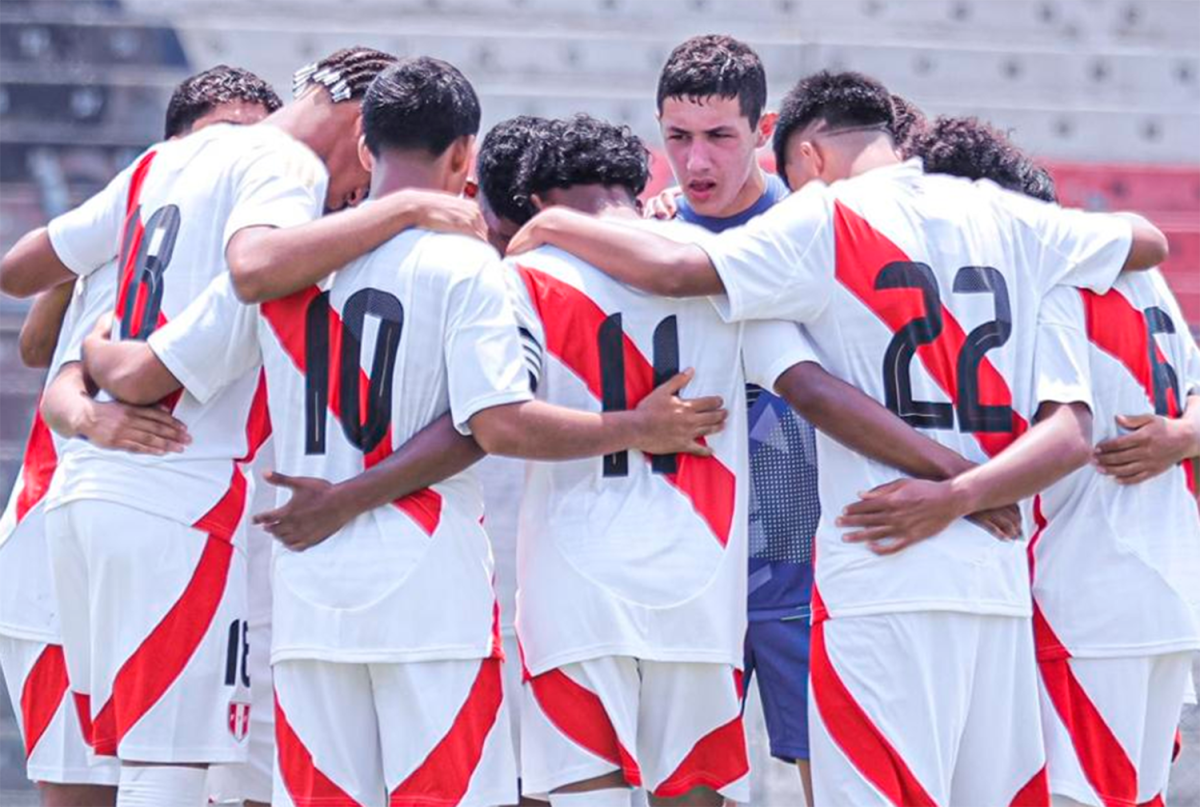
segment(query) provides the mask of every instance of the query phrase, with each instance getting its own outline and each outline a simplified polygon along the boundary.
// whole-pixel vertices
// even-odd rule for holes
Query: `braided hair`
[[[385,52],[361,46],[339,49],[320,60],[299,69],[293,74],[293,97],[300,97],[311,85],[320,85],[326,89],[335,103],[350,100],[361,100],[365,95],[368,87],[378,74],[397,61],[396,57]]]

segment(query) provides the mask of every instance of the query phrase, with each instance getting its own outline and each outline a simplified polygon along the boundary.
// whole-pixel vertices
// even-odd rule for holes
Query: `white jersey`
[[[474,466],[474,471],[481,484],[485,508],[483,522],[492,546],[495,566],[495,585],[499,602],[501,632],[507,638],[515,635],[514,623],[516,599],[516,560],[519,510],[526,463],[519,459],[500,456],[487,456]]]
[[[322,213],[327,175],[323,164],[311,150],[272,125],[248,126],[215,125],[188,137],[154,146],[86,204],[53,220],[47,229],[56,254],[69,268],[81,275],[117,255],[120,275],[115,306],[114,338],[144,339],[182,312],[219,274],[226,273],[225,247],[234,233],[249,226],[294,226],[314,219]],[[141,455],[86,446],[63,463],[69,472],[57,477],[49,497],[50,508],[81,498],[112,501],[189,524],[199,521],[231,488],[235,459],[253,455],[266,417],[256,373],[249,373],[205,403],[185,393],[166,399],[174,416],[186,425],[193,441],[184,452],[162,456]]]
[[[323,478],[334,483],[362,474],[447,411],[465,435],[470,417],[482,409],[532,398],[500,266],[492,248],[471,239],[411,229],[340,270],[325,291],[315,287],[253,308],[238,304],[227,276],[219,278],[195,304],[150,339],[153,350],[201,403],[219,395],[224,385],[261,363],[266,369],[277,470],[285,474]],[[272,663],[292,658],[356,662],[389,662],[484,657],[499,653],[490,546],[480,522],[483,512],[479,488],[468,472],[358,517],[325,541],[300,553],[277,546],[274,559]]]
[[[1195,581],[1200,580],[1200,516],[1194,494],[1191,462],[1137,485],[1121,485],[1087,465],[1044,491],[1033,506],[1036,524],[1031,553],[1036,636],[1040,658],[1141,656],[1200,648],[1200,600],[1196,598]],[[1117,415],[1156,414],[1178,418],[1189,395],[1200,394],[1200,354],[1177,304],[1161,275],[1157,271],[1125,274],[1105,296],[1069,288],[1055,289],[1042,307],[1042,324],[1060,331],[1071,326],[1087,359],[1083,374],[1093,396],[1093,432],[1096,442],[1120,436]],[[1047,377],[1043,394],[1053,400],[1062,395],[1062,382]]]
[[[59,630],[43,516],[47,493],[66,455],[87,444],[80,440],[66,440],[51,431],[42,418],[39,398],[21,469],[0,522],[0,635],[52,643],[59,642]],[[110,262],[90,276],[78,282],[62,322],[55,351],[48,369],[43,390],[51,384],[66,363],[78,361],[82,342],[101,315],[111,310],[116,273],[116,262]]]
[[[728,293],[713,300],[729,321],[778,317],[804,323],[824,367],[882,403],[931,438],[979,463],[994,455],[1026,431],[1036,410],[1035,357],[1038,306],[1051,287],[1063,283],[1107,291],[1131,247],[1131,227],[1119,218],[1065,210],[1002,190],[992,183],[924,174],[918,159],[826,186],[815,181],[743,227],[703,241]],[[998,541],[969,521],[959,520],[940,535],[889,556],[876,556],[866,545],[844,543],[834,520],[861,492],[896,479],[898,471],[864,457],[819,434],[821,517],[817,540],[813,618],[919,610],[948,610],[1018,616],[1030,614],[1029,582],[1022,543]],[[1074,359],[1055,351],[1069,368]]]
[[[730,414],[723,431],[707,439],[715,455],[704,458],[688,455],[650,457],[633,450],[603,457],[529,465],[523,494],[518,545],[517,631],[528,670],[535,675],[563,665],[610,654],[657,661],[708,662],[742,666],[742,644],[746,627],[748,446],[745,395],[747,381],[771,390],[784,370],[811,357],[794,323],[724,324],[708,299],[664,299],[632,290],[562,250],[543,248],[513,260],[510,280],[539,398],[560,405],[592,412],[631,409],[657,385],[685,367],[697,372],[685,396],[721,395]],[[686,224],[643,223],[679,240],[693,240],[700,231]]]

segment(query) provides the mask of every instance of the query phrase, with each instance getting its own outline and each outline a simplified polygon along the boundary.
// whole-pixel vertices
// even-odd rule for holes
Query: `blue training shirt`
[[[753,384],[747,387],[750,464],[749,541],[749,620],[754,621],[809,617],[813,574],[812,559],[814,538],[820,514],[814,429],[779,397]],[[678,218],[716,232],[743,225],[789,195],[786,186],[776,175],[768,175],[765,193],[743,213],[721,219],[697,214],[683,195],[677,201]]]

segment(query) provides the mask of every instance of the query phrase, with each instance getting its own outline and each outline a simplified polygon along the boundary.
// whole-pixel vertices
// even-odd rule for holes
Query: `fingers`
[[[252,523],[262,526],[273,525],[279,522],[285,516],[287,509],[287,504],[285,506],[253,515],[252,518]]]
[[[698,398],[692,399],[687,399],[685,403],[691,409],[696,412],[724,411],[722,408],[724,403],[721,396],[706,396]]]
[[[682,445],[680,451],[673,453],[681,453],[701,457],[708,457],[713,456],[713,452],[712,448],[701,443],[693,441],[690,441]]]
[[[907,484],[907,480],[903,479],[898,479],[875,487],[870,490],[860,494],[860,498],[867,500],[879,498],[903,487]]]
[[[890,538],[895,539],[900,531],[892,526],[879,526],[844,534],[842,540],[848,543],[859,543],[871,541],[877,541]]]
[[[843,509],[839,522],[843,518],[887,512],[893,509],[887,500],[876,498],[868,499],[864,498],[847,506]]]
[[[1120,415],[1115,418],[1117,425],[1125,429],[1136,430],[1155,421],[1158,416],[1153,414],[1140,414],[1138,415]]]
[[[264,478],[267,482],[274,486],[287,488],[291,490],[296,490],[300,488],[301,484],[299,478],[289,476],[273,470],[267,473]]]
[[[845,515],[838,517],[835,521],[836,526],[844,528],[864,528],[884,526],[895,523],[895,515],[890,510],[852,515]]]
[[[1115,453],[1139,447],[1148,442],[1148,437],[1140,432],[1133,432],[1135,433],[1125,435],[1100,442],[1096,447],[1096,453],[1101,456]]]
[[[918,542],[918,539],[904,537],[906,538],[892,538],[877,540],[870,542],[868,549],[875,554],[881,556],[885,556],[894,554]]]
[[[694,376],[694,369],[687,368],[666,381],[657,388],[662,394],[675,395],[690,383]],[[695,404],[695,400],[689,403]]]

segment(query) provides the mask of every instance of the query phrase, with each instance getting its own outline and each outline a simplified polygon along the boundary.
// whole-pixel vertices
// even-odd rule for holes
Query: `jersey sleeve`
[[[1090,348],[1085,322],[1083,305],[1079,290],[1070,286],[1058,286],[1051,290],[1040,306],[1036,340],[1035,381],[1035,392],[1038,404],[1050,402],[1067,404],[1082,403],[1093,407],[1091,371],[1089,356]]]
[[[506,285],[510,302],[513,308],[521,343],[522,357],[528,372],[531,390],[536,393],[543,374],[545,337],[544,326],[516,265],[506,261],[504,265]]]
[[[473,415],[484,409],[532,399],[526,362],[522,358],[523,350],[504,275],[505,268],[493,253],[472,273],[458,277],[449,290],[444,359],[446,363],[451,413],[456,427],[462,434],[470,434],[468,422]]]
[[[260,365],[261,356],[257,335],[258,306],[244,305],[237,299],[229,272],[223,272],[179,315],[150,335],[147,343],[159,359],[193,397],[204,404],[221,389]]]
[[[746,323],[743,338],[742,358],[746,381],[772,391],[779,377],[796,364],[808,361],[819,363],[816,352],[803,327],[794,322],[772,321]]]
[[[781,319],[803,322],[816,318],[824,309],[832,295],[834,279],[834,240],[832,222],[832,198],[823,183],[813,183],[740,227],[706,237],[696,243],[707,253],[725,288],[726,294],[712,299],[723,319],[729,322],[760,319]]]
[[[1064,208],[1014,193],[996,189],[1005,207],[1012,211],[1037,244],[1038,276],[1044,294],[1060,284],[1089,289],[1100,294],[1107,293],[1119,275],[1132,245],[1132,226],[1127,220],[1113,215]]]
[[[224,230],[223,251],[235,233],[245,228],[261,226],[283,228],[302,225],[318,218],[323,213],[328,174],[315,155],[305,152],[298,144],[289,144],[290,148],[273,148],[261,147],[252,151],[236,167],[234,202]]]
[[[82,361],[82,342],[94,328],[100,317],[114,310],[117,284],[117,262],[113,259],[99,269],[80,281],[82,285],[70,303],[71,309],[64,320],[64,331],[60,333],[60,355],[55,362],[59,367],[68,363]]]
[[[87,276],[117,256],[126,215],[131,177],[146,155],[142,155],[130,166],[117,175],[106,187],[79,206],[51,220],[47,226],[47,232],[53,249],[59,260],[78,276]]]

